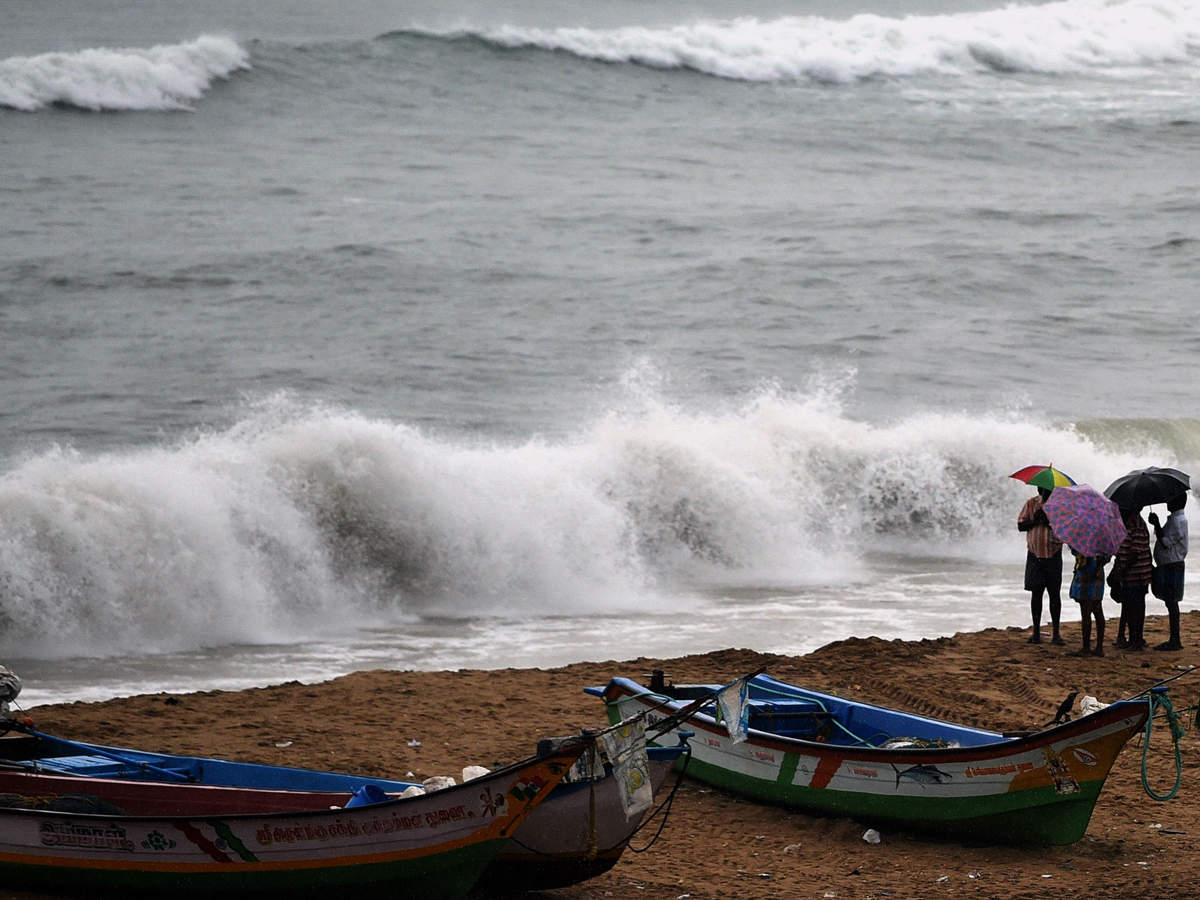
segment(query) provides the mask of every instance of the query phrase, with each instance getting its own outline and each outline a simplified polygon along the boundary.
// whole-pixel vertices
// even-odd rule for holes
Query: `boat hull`
[[[1148,702],[1118,703],[1089,716],[1021,738],[1000,739],[977,746],[894,750],[865,746],[838,746],[750,729],[746,741],[735,744],[722,724],[709,715],[694,714],[684,726],[695,733],[688,773],[699,780],[757,800],[803,810],[851,817],[867,822],[942,833],[978,840],[1011,843],[1066,844],[1079,840],[1086,831],[1097,798],[1121,748],[1146,722]],[[650,719],[684,706],[682,700],[663,705],[663,698],[626,679],[613,679],[603,693],[612,720],[660,706]]]
[[[10,759],[26,771],[0,771],[0,798],[27,796],[61,798],[85,792],[108,805],[139,815],[173,816],[186,809],[190,815],[304,811],[345,805],[364,783],[394,795],[414,785],[407,782],[336,773],[174,755],[66,741],[46,735],[0,739],[0,758]],[[618,861],[628,840],[644,818],[645,812],[626,819],[611,766],[603,777],[591,780],[560,782],[500,849],[477,886],[492,893],[540,890],[574,884],[607,870]],[[658,790],[685,746],[649,748],[649,772],[654,792]]]
[[[562,750],[500,770],[466,784],[425,795],[348,808],[321,807],[303,811],[222,814],[187,812],[187,798],[204,787],[143,784],[133,786],[146,791],[173,791],[181,812],[176,816],[81,813],[25,808],[0,808],[0,874],[6,885],[47,889],[207,895],[294,894],[345,888],[400,891],[425,897],[459,897],[469,892],[482,872],[528,816],[551,792],[580,754],[580,748]],[[104,800],[105,779],[59,779],[76,784],[76,792]],[[5,775],[7,788],[20,787],[20,775]],[[47,782],[29,781],[30,794]]]
[[[614,866],[645,817],[645,812],[627,818],[622,807],[618,781],[610,772],[605,777],[591,781],[560,783],[547,801],[534,810],[489,866],[480,882],[480,889],[494,893],[546,890],[575,884],[603,873]],[[649,749],[649,772],[653,792],[657,793],[684,750],[682,746]]]

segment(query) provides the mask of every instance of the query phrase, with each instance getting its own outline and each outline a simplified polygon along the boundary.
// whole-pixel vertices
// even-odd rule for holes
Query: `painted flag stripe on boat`
[[[198,829],[189,822],[183,822],[178,825],[183,834],[196,846],[217,862],[230,863],[234,861],[206,837],[200,833]]]
[[[234,850],[242,860],[249,862],[259,862],[258,857],[244,845],[240,838],[235,835],[227,823],[223,821],[212,823],[214,829],[220,838],[224,840],[226,844]]]
[[[780,766],[780,770],[776,780],[780,784],[786,785],[792,783],[796,773],[800,758],[799,754],[791,753],[785,753],[783,761]]]
[[[833,755],[821,757],[809,784],[813,788],[826,788],[841,766],[843,760],[839,757]]]

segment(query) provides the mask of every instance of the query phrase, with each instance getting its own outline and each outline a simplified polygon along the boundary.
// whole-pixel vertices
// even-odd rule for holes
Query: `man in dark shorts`
[[[1038,495],[1027,500],[1020,511],[1017,522],[1017,529],[1026,534],[1027,552],[1024,580],[1024,588],[1031,592],[1031,610],[1033,629],[1029,643],[1041,643],[1042,596],[1048,592],[1052,631],[1052,643],[1058,645],[1065,644],[1060,635],[1062,564],[1062,542],[1055,537],[1043,508],[1043,501],[1050,496],[1051,488],[1038,487]]]
[[[1157,514],[1151,512],[1148,518],[1155,531],[1154,560],[1157,566],[1154,579],[1154,594],[1165,603],[1168,613],[1170,633],[1168,641],[1155,646],[1155,650],[1169,651],[1182,649],[1180,630],[1180,608],[1184,587],[1184,562],[1188,549],[1188,530],[1186,517],[1183,511],[1188,498],[1185,491],[1167,500],[1168,517],[1165,523],[1160,524]]]

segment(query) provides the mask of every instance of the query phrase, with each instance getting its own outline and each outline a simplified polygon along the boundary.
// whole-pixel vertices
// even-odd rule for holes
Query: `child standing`
[[[1155,595],[1164,601],[1168,612],[1170,636],[1167,641],[1156,646],[1155,650],[1169,651],[1182,649],[1180,634],[1180,603],[1183,597],[1184,581],[1184,562],[1188,548],[1188,528],[1184,508],[1188,499],[1185,491],[1167,501],[1169,516],[1161,526],[1157,514],[1150,513],[1149,520],[1154,529],[1156,538],[1153,553],[1154,560],[1158,568],[1155,577]]]
[[[1075,656],[1085,656],[1089,655],[1104,656],[1103,645],[1104,641],[1105,621],[1102,607],[1105,588],[1104,568],[1110,558],[1106,555],[1083,556],[1071,548],[1075,558],[1074,572],[1068,595],[1079,603],[1081,615],[1082,649],[1071,654]],[[1093,618],[1095,622],[1096,645],[1093,650],[1090,645]]]

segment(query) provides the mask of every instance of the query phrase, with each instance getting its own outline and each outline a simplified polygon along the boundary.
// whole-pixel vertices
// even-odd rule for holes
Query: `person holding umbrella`
[[[1033,630],[1029,643],[1041,643],[1042,596],[1048,592],[1052,631],[1052,644],[1060,645],[1065,644],[1060,634],[1062,562],[1062,542],[1055,536],[1042,505],[1051,494],[1051,488],[1038,486],[1038,495],[1027,499],[1018,516],[1017,529],[1026,534],[1027,553],[1023,588],[1031,592],[1031,613]]]
[[[1114,598],[1121,602],[1121,597],[1127,593],[1134,597],[1133,609],[1122,605],[1122,617],[1115,646],[1141,650],[1145,645],[1140,631],[1144,624],[1145,586],[1138,587],[1144,568],[1145,582],[1149,582],[1152,570],[1149,548],[1149,535],[1139,513],[1142,507],[1172,500],[1190,489],[1190,475],[1177,469],[1152,466],[1132,471],[1112,482],[1104,492],[1105,496],[1130,513],[1138,526],[1138,535],[1131,528],[1127,541],[1133,542],[1125,556],[1125,566],[1120,550],[1109,577]],[[1133,634],[1133,617],[1137,618],[1138,635],[1136,641]],[[1126,623],[1130,629],[1129,642],[1124,641]],[[1144,555],[1141,547],[1142,535],[1146,544]],[[1166,649],[1171,649],[1172,640],[1168,640]],[[1178,592],[1182,597],[1182,584]]]
[[[1126,529],[1117,505],[1088,485],[1057,487],[1042,506],[1056,536],[1067,544],[1076,558],[1069,596],[1080,604],[1082,648],[1072,656],[1103,655],[1105,621],[1102,606],[1105,587],[1104,567],[1126,538]],[[1097,642],[1095,649],[1091,648],[1092,621],[1095,621]]]
[[[1149,534],[1138,508],[1122,508],[1122,518],[1127,534],[1117,551],[1114,563],[1107,580],[1113,598],[1122,608],[1117,640],[1114,646],[1139,652],[1147,647],[1144,638],[1145,598],[1152,574],[1152,564],[1149,542]]]
[[[1155,650],[1165,651],[1182,650],[1180,632],[1180,603],[1182,599],[1184,586],[1184,562],[1188,548],[1188,528],[1184,509],[1187,499],[1187,492],[1180,492],[1167,501],[1168,517],[1165,524],[1161,524],[1156,513],[1150,512],[1149,520],[1154,529],[1156,538],[1153,551],[1153,557],[1157,567],[1154,579],[1154,595],[1165,602],[1168,613],[1170,635],[1168,641],[1155,646]]]

